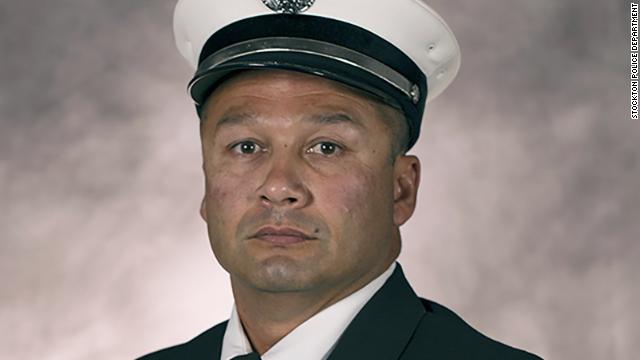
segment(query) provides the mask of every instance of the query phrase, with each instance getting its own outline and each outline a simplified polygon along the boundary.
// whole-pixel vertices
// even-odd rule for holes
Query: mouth
[[[317,239],[299,230],[290,227],[278,228],[270,226],[267,226],[262,228],[255,234],[251,237],[276,245],[283,246],[296,244],[315,239]]]

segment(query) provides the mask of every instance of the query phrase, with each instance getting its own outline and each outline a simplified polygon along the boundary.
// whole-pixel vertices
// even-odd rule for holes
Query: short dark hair
[[[378,112],[381,119],[387,127],[391,136],[390,140],[389,159],[392,164],[393,164],[398,156],[403,155],[408,151],[409,135],[409,129],[405,115],[403,111],[395,107],[375,99],[378,106]]]

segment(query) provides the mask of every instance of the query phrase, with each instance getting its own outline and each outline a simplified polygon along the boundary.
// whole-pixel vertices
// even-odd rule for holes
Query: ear
[[[397,158],[394,167],[394,223],[399,226],[405,223],[412,215],[415,209],[418,189],[420,180],[420,175],[421,167],[419,159],[415,156],[411,155],[402,155]]]
[[[206,197],[203,197],[200,208],[199,213],[200,211],[200,215],[205,222],[207,222],[206,211]]]

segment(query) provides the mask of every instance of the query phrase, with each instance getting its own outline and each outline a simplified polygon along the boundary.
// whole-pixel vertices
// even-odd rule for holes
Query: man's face
[[[392,137],[386,122],[395,120],[385,117],[383,106],[335,82],[315,76],[286,71],[262,70],[243,73],[232,78],[216,89],[206,104],[201,132],[206,188],[202,214],[207,223],[211,246],[219,262],[231,275],[232,281],[260,290],[274,292],[309,291],[345,287],[371,274],[383,271],[398,256],[400,244],[398,226],[409,218],[415,204],[419,165],[414,157],[400,156],[396,162],[389,161]],[[414,183],[407,191],[406,181]]]

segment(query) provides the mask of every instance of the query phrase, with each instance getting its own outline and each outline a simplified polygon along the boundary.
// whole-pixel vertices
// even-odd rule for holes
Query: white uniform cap
[[[323,76],[369,92],[402,109],[407,117],[411,135],[409,147],[414,144],[418,134],[425,104],[436,97],[452,82],[460,66],[460,49],[453,33],[441,17],[421,0],[179,0],[175,8],[174,21],[175,40],[180,53],[197,71],[190,85],[190,92],[197,105],[201,106],[214,87],[228,74],[238,70],[264,67],[289,69]]]

